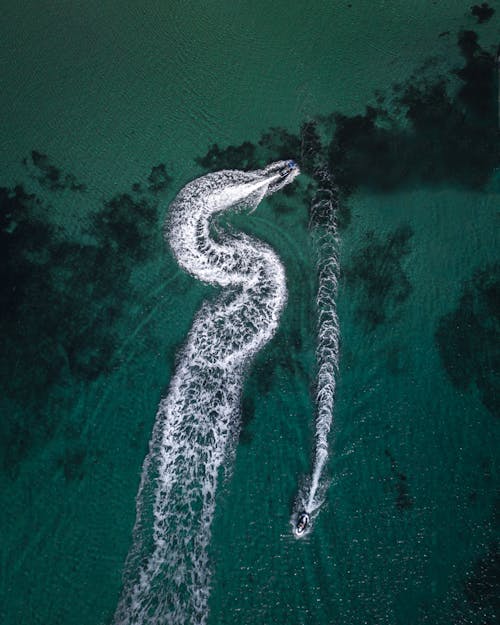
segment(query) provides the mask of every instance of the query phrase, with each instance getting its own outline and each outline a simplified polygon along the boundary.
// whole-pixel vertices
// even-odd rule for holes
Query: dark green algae
[[[91,219],[87,229],[89,244],[71,241],[46,220],[47,207],[44,200],[18,185],[12,189],[0,188],[0,250],[1,258],[0,281],[0,320],[3,343],[0,365],[5,397],[22,408],[23,420],[13,411],[5,411],[1,424],[0,465],[5,475],[15,477],[20,463],[53,436],[58,424],[53,412],[45,409],[54,387],[89,383],[111,372],[115,364],[114,359],[120,339],[115,328],[125,303],[133,297],[130,286],[131,273],[138,263],[146,261],[160,244],[158,232],[158,199],[172,180],[161,163],[153,168],[145,184],[135,184],[133,190],[118,194],[105,201]],[[32,160],[40,174],[36,180],[51,191],[84,192],[85,188],[73,176],[53,166],[45,155],[33,151]],[[72,444],[58,462],[68,480],[80,476],[86,454],[81,446]]]
[[[363,114],[349,115],[334,112],[317,120],[307,120],[296,135],[282,128],[270,128],[256,144],[246,141],[239,145],[222,148],[214,143],[204,156],[196,158],[196,162],[207,171],[229,168],[257,168],[269,160],[296,157],[304,173],[316,180],[324,167],[329,167],[343,202],[358,189],[381,193],[419,186],[452,186],[460,188],[481,189],[487,184],[500,161],[500,147],[497,117],[495,53],[481,48],[478,35],[468,29],[459,34],[457,43],[465,64],[440,77],[431,76],[422,68],[403,84],[395,84],[387,97],[379,95],[375,104],[368,106]],[[349,225],[347,216],[339,225]]]
[[[444,315],[439,319],[435,333],[435,341],[444,368],[453,386],[458,390],[465,390],[475,384],[478,389],[481,400],[486,408],[496,417],[500,417],[500,385],[499,381],[500,363],[500,262],[476,270],[471,279],[464,282],[461,297],[455,310]]]
[[[364,243],[360,249],[354,251],[350,260],[343,270],[343,274],[346,285],[359,291],[355,313],[367,331],[373,330],[378,326],[389,321],[394,321],[400,310],[401,305],[407,300],[411,293],[412,287],[404,266],[405,257],[409,255],[411,251],[410,241],[414,233],[409,225],[403,225],[390,232],[384,240],[372,231],[366,232]]]

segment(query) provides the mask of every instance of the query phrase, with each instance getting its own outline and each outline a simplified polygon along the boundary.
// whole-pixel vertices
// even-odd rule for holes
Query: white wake
[[[311,209],[310,231],[316,255],[316,263],[318,279],[318,289],[316,302],[317,316],[317,346],[316,351],[317,373],[317,382],[315,399],[316,419],[315,445],[312,472],[303,485],[295,502],[295,508],[291,521],[294,535],[299,538],[305,535],[312,529],[312,522],[323,502],[328,483],[324,474],[329,455],[328,437],[332,425],[336,383],[339,361],[339,349],[340,331],[336,305],[339,274],[339,243],[336,219],[336,193],[328,173],[324,172],[323,181],[316,194]],[[310,519],[306,531],[297,533],[297,521],[301,513],[306,513]]]
[[[285,274],[280,260],[270,247],[242,233],[228,233],[217,229],[214,216],[229,209],[254,208],[264,197],[288,184],[300,171],[295,164],[280,161],[256,172],[222,171],[206,175],[186,185],[171,204],[167,223],[166,236],[179,265],[198,279],[225,288],[216,299],[204,303],[196,316],[179,359],[168,393],[159,406],[148,453],[144,463],[136,505],[136,521],[133,533],[133,544],[125,566],[123,591],[114,618],[115,625],[205,624],[207,619],[210,576],[208,553],[219,473],[230,458],[239,429],[239,407],[244,375],[252,357],[274,335],[286,298]]]

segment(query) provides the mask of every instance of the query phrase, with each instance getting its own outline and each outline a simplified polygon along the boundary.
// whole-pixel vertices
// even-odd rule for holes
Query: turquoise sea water
[[[296,158],[304,172],[290,190],[263,202],[254,213],[227,217],[229,224],[271,244],[286,268],[289,295],[278,332],[257,357],[243,388],[241,433],[230,473],[220,482],[209,556],[213,572],[208,623],[487,624],[498,620],[498,419],[499,305],[498,210],[500,194],[496,56],[500,5],[493,1],[480,22],[466,2],[355,2],[346,3],[183,3],[152,3],[140,8],[119,3],[5,3],[0,29],[1,97],[0,154],[2,328],[0,426],[1,543],[0,622],[7,624],[111,624],[135,517],[135,496],[159,401],[166,391],[196,309],[215,292],[179,270],[161,235],[169,203],[186,182],[208,171],[226,168],[252,169],[282,157]],[[300,480],[310,472],[313,453],[317,282],[309,222],[318,168],[328,167],[336,183],[342,273],[337,301],[341,331],[341,353],[328,472],[331,483],[312,532],[303,540],[294,540],[289,522]]]

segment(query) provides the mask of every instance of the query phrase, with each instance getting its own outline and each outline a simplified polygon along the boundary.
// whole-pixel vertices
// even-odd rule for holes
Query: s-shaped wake
[[[314,198],[311,208],[310,230],[316,257],[318,288],[316,301],[317,317],[317,346],[316,350],[317,380],[315,401],[316,415],[316,425],[314,458],[312,472],[303,485],[297,497],[291,520],[293,534],[298,538],[305,536],[312,529],[312,522],[323,502],[328,483],[324,473],[329,454],[328,437],[332,424],[337,374],[338,376],[340,331],[336,305],[339,274],[339,243],[336,220],[336,192],[329,175],[326,171],[320,173],[322,180]]]
[[[207,619],[210,578],[208,555],[218,476],[232,456],[239,428],[239,411],[243,380],[252,358],[270,339],[277,328],[286,299],[285,273],[281,261],[270,247],[242,233],[217,232],[217,239],[212,234],[214,217],[230,209],[255,208],[264,197],[281,189],[300,173],[294,161],[279,161],[257,171],[221,171],[198,178],[184,187],[171,204],[165,234],[179,265],[199,280],[224,288],[216,299],[204,303],[197,314],[180,355],[167,395],[161,402],[157,413],[148,455],[145,459],[136,501],[136,520],[133,532],[133,543],[125,565],[123,590],[114,618],[115,625],[205,624]]]

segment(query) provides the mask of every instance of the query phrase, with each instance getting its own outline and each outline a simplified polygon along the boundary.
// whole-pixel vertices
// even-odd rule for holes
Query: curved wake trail
[[[316,194],[311,207],[310,229],[316,254],[316,263],[318,279],[318,288],[316,304],[317,312],[317,341],[316,358],[318,371],[315,401],[316,409],[316,425],[314,459],[312,472],[298,496],[295,511],[292,518],[295,537],[304,536],[310,529],[313,524],[309,524],[306,532],[296,532],[297,520],[304,511],[310,518],[316,514],[323,501],[328,482],[323,475],[329,454],[328,437],[332,423],[336,384],[339,362],[339,351],[340,331],[336,305],[339,274],[339,243],[336,220],[336,192],[332,184],[328,173],[323,173],[323,182]]]
[[[136,504],[136,521],[133,532],[133,544],[125,566],[123,591],[114,618],[116,625],[203,624],[207,621],[210,578],[208,553],[218,477],[233,450],[239,427],[239,408],[243,379],[252,357],[274,335],[286,298],[285,274],[280,260],[270,247],[242,233],[230,234],[216,229],[212,218],[225,210],[248,207],[254,209],[263,198],[290,183],[299,171],[294,163],[281,161],[254,172],[222,171],[204,176],[186,185],[170,205],[166,236],[179,265],[200,280],[225,288],[216,299],[204,303],[195,318],[167,394],[158,409],[149,451],[144,463]]]

